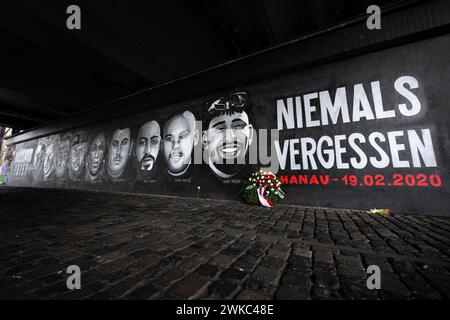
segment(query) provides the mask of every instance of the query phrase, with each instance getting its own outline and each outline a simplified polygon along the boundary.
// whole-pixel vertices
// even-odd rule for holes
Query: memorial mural
[[[448,132],[448,110],[450,74],[434,62],[443,60],[450,42],[432,39],[414,45],[415,55],[410,55],[411,46],[397,47],[311,69],[292,73],[203,97],[133,115],[22,143],[17,145],[10,173],[9,184],[58,187],[74,187],[188,196],[238,199],[242,180],[248,173],[260,168],[269,168],[279,176],[287,194],[286,203],[365,209],[380,207],[407,212],[446,213],[449,194],[448,170],[450,143]],[[429,45],[443,46],[446,50],[429,52]],[[384,61],[389,67],[379,69],[379,61]],[[350,76],[347,70],[355,70]]]

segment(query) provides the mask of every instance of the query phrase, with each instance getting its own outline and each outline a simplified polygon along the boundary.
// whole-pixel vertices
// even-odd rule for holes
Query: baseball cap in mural
[[[246,106],[247,98],[247,92],[236,92],[227,97],[219,97],[208,103],[209,107],[207,112],[212,115],[217,112],[242,112]]]

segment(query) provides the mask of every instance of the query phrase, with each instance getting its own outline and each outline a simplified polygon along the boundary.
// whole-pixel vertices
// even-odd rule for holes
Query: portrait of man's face
[[[154,165],[159,153],[161,141],[161,136],[159,123],[155,121],[149,121],[143,125],[139,128],[136,141],[135,154],[138,164],[140,171],[147,173],[153,169]]]
[[[99,132],[95,137],[90,146],[87,157],[87,165],[90,175],[94,178],[99,173],[102,166],[106,151],[106,137],[104,132]]]
[[[203,146],[208,158],[208,163],[213,172],[218,176],[222,178],[230,178],[237,174],[245,164],[245,158],[253,136],[253,128],[249,121],[248,114],[241,109],[236,110],[231,107],[221,109],[215,113],[208,125],[208,130],[204,131],[202,136]],[[221,105],[228,107],[228,100]]]
[[[131,131],[128,127],[124,129],[116,129],[113,133],[109,149],[108,160],[108,171],[112,178],[118,178],[125,171],[131,151]]]
[[[185,111],[184,113],[176,115],[167,121],[166,125],[164,126],[163,137],[163,151],[168,167],[169,174],[176,176],[180,176],[186,172],[191,163],[191,158],[193,147],[198,141],[198,133],[195,128],[195,117],[191,112]]]
[[[79,178],[82,171],[84,165],[84,161],[86,153],[87,145],[87,136],[85,132],[75,132],[72,137],[72,145],[70,151],[70,162],[69,173],[71,178],[74,179]]]
[[[71,138],[70,140],[70,136],[67,136],[63,137],[59,144],[58,148],[56,166],[56,174],[59,178],[63,176],[65,171],[67,162],[69,157]]]

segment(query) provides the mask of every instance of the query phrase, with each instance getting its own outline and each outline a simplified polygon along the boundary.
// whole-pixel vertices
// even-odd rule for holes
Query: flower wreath
[[[281,188],[281,183],[280,179],[276,177],[276,175],[271,172],[267,172],[260,170],[254,173],[253,173],[244,180],[243,185],[241,192],[245,202],[249,204],[260,204],[265,207],[271,207],[278,202],[279,199],[283,199],[286,194]]]

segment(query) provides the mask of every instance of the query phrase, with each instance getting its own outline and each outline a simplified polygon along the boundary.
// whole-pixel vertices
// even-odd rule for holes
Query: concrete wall
[[[258,158],[259,163],[249,164],[248,151],[258,147],[261,129],[274,129],[279,136],[268,150],[280,165],[278,173],[282,178],[288,195],[284,202],[295,204],[366,209],[373,208],[390,208],[395,211],[446,214],[449,195],[448,178],[449,150],[448,120],[450,35],[444,35],[276,77],[249,85],[229,88],[221,92],[138,114],[128,116],[125,107],[122,118],[18,144],[10,174],[10,185],[111,190],[215,198],[238,199],[242,177],[261,166],[262,159]],[[206,160],[245,154],[246,166],[205,164],[179,165],[184,158],[189,158],[191,152],[206,153]],[[217,109],[231,107],[224,114],[212,107]],[[234,139],[235,143],[226,143],[227,139]],[[194,119],[202,122],[194,125]]]

